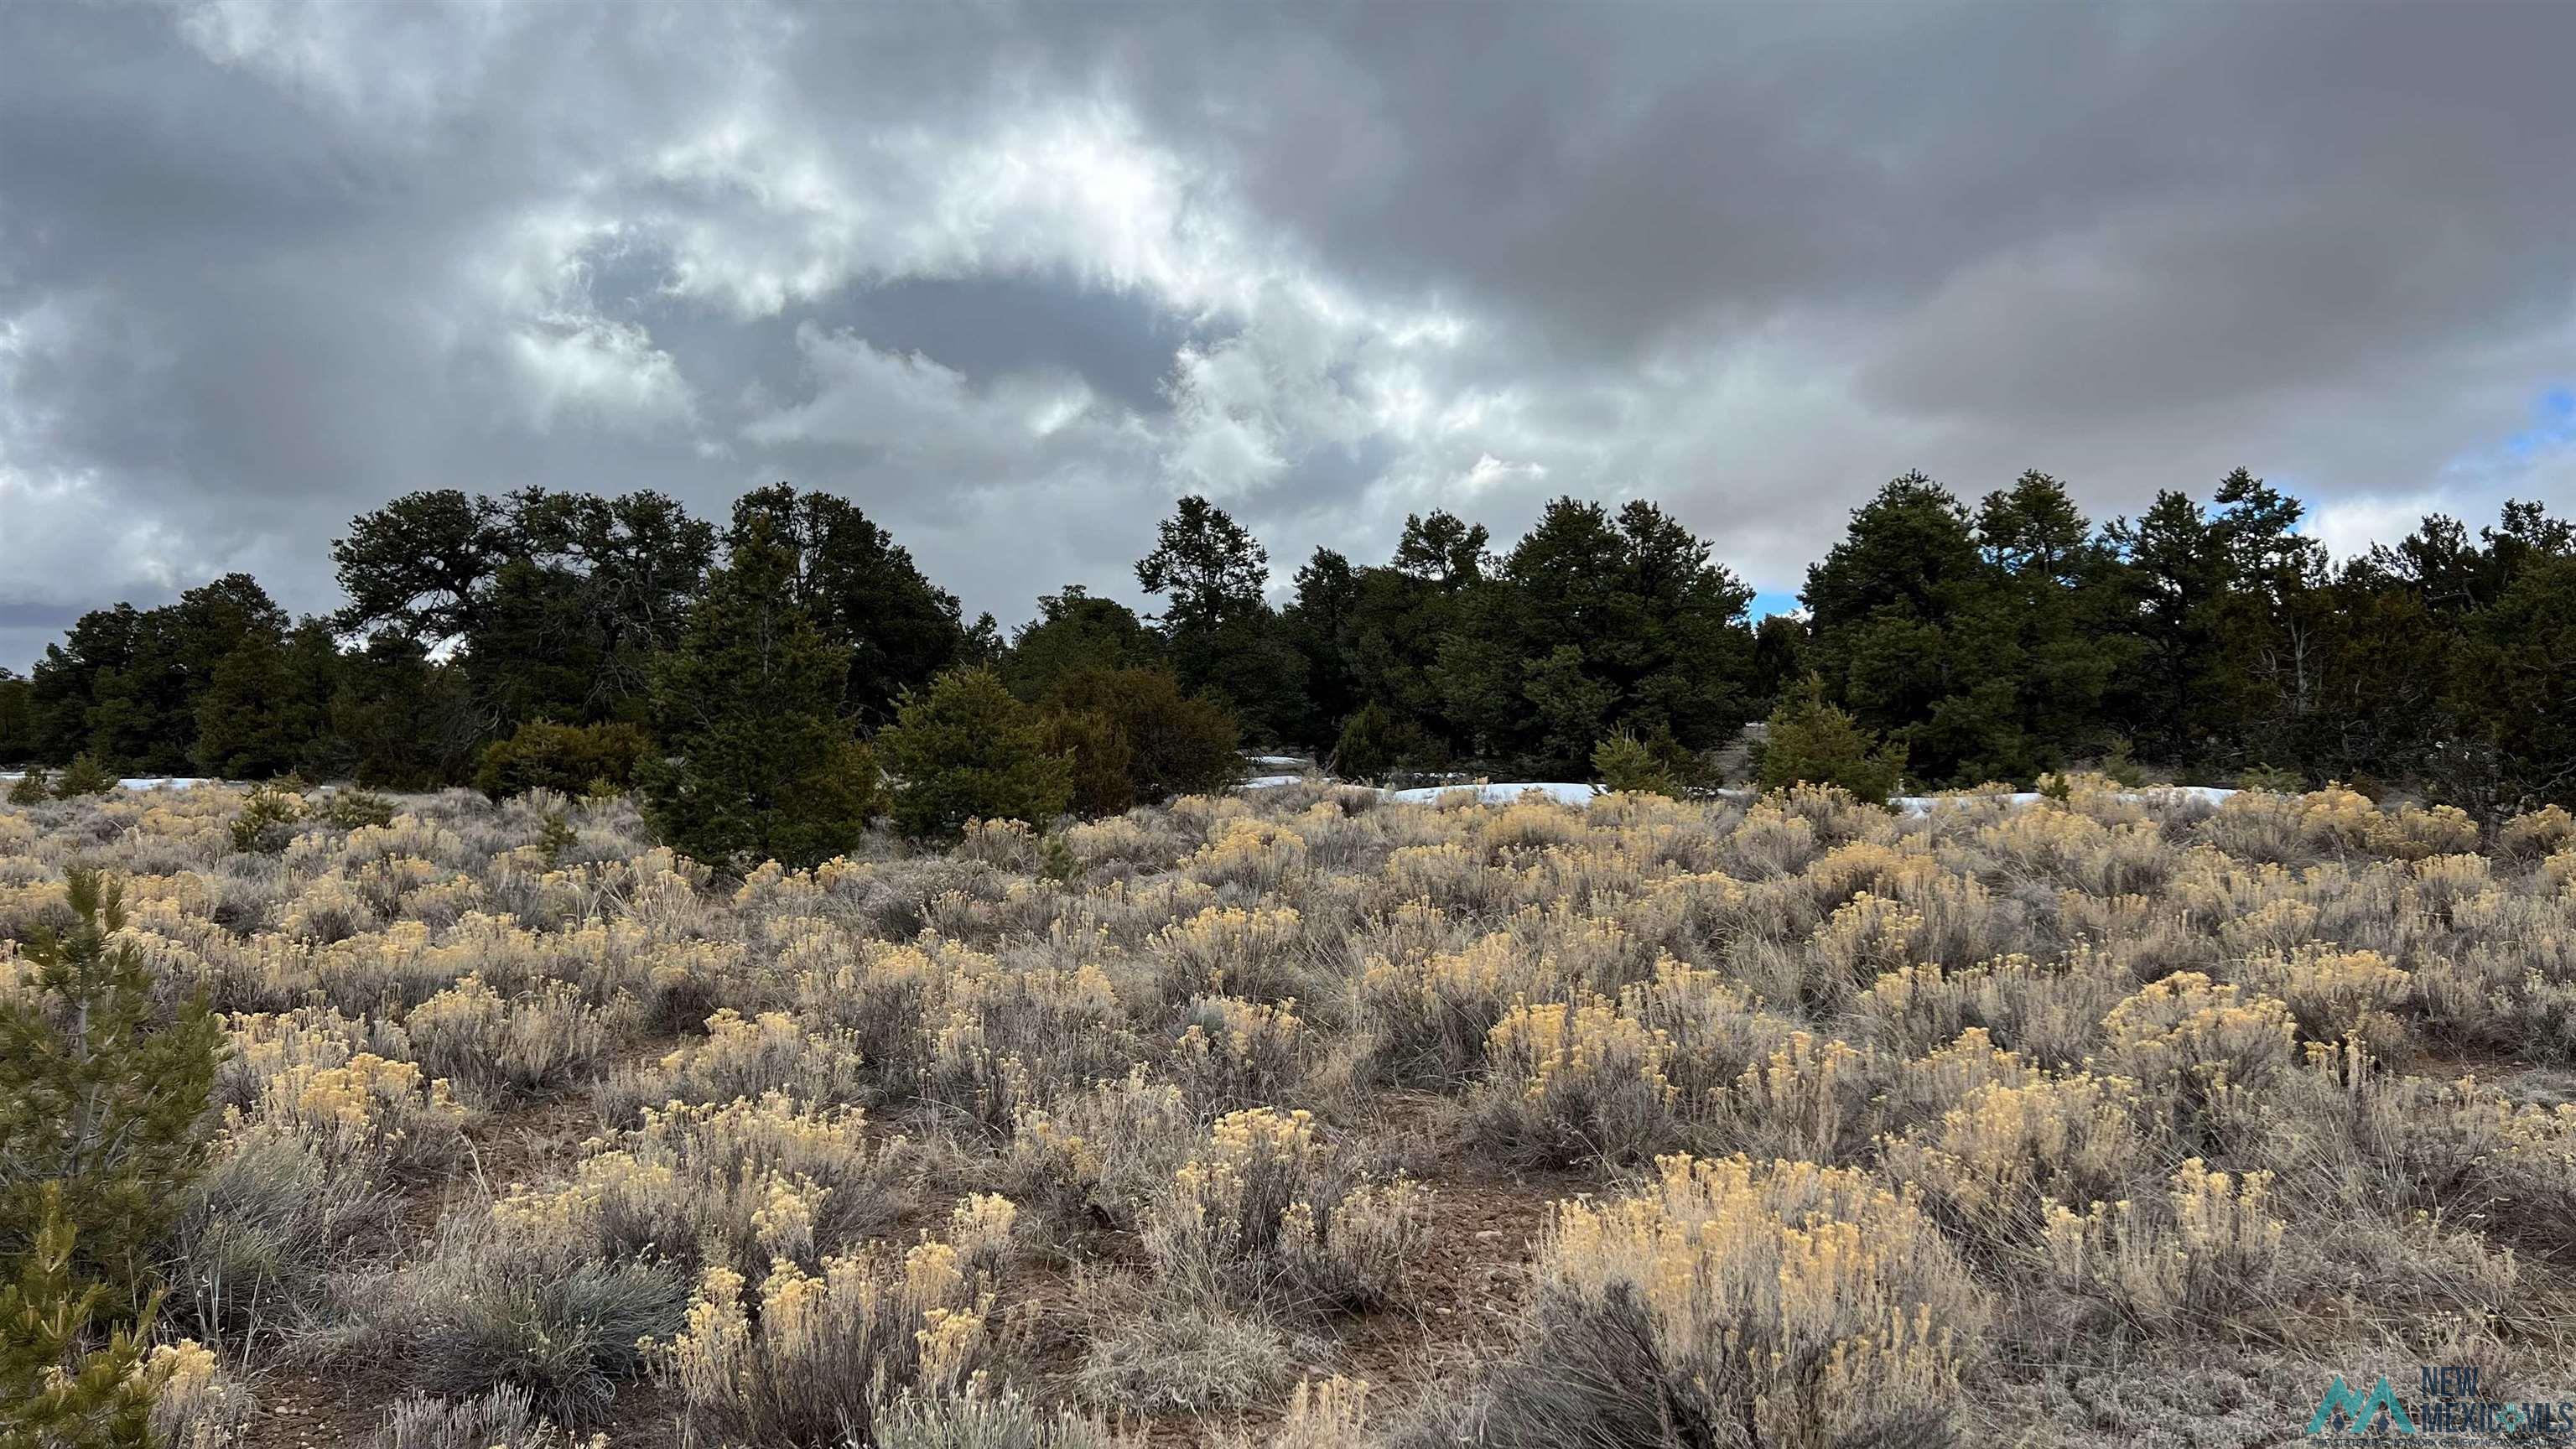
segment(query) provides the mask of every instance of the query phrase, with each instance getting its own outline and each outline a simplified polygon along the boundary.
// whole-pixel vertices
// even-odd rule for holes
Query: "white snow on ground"
[[[1301,767],[1310,763],[1303,757],[1294,757],[1278,755],[1249,756],[1250,763],[1263,766],[1276,767]]]
[[[139,777],[119,779],[118,784],[121,788],[137,791],[186,788],[218,782],[202,777]],[[21,773],[0,773],[0,782],[14,781],[22,777]]]
[[[1471,792],[1484,803],[1508,803],[1516,801],[1526,792],[1535,791],[1560,803],[1581,804],[1604,792],[1593,784],[1557,782],[1512,782],[1418,788],[1387,792],[1387,799],[1402,802],[1431,803],[1453,794]]]
[[[1303,783],[1308,777],[1297,774],[1280,774],[1253,777],[1240,782],[1236,788],[1241,789],[1255,789],[1272,788]]]
[[[2036,792],[2014,792],[2000,795],[1961,794],[1942,796],[1897,796],[1890,802],[1901,814],[1921,817],[1940,805],[1971,805],[1987,800],[1999,800],[2014,806],[2026,806],[2044,798]],[[2229,788],[2205,786],[2158,786],[2141,790],[2121,792],[2116,798],[2126,801],[2168,805],[2197,801],[2214,805],[2239,792]]]

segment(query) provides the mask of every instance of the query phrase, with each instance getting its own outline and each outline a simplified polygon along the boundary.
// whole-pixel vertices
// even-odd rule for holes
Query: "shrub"
[[[685,1280],[672,1264],[605,1263],[566,1253],[563,1244],[515,1234],[486,1218],[452,1230],[433,1255],[399,1271],[374,1292],[361,1318],[370,1343],[389,1344],[414,1386],[445,1398],[473,1398],[509,1388],[527,1392],[537,1413],[562,1424],[588,1424],[604,1416],[620,1383],[636,1378],[646,1368],[641,1340],[671,1333],[681,1325],[688,1294]]]
[[[1426,1230],[1427,1205],[1421,1188],[1404,1180],[1371,1181],[1338,1150],[1319,1139],[1309,1113],[1258,1108],[1227,1114],[1214,1125],[1199,1152],[1179,1168],[1140,1226],[1143,1244],[1165,1280],[1222,1301],[1308,1311],[1364,1307],[1387,1298],[1406,1259],[1420,1249]]]
[[[2124,1200],[2080,1212],[2057,1203],[2049,1206],[2044,1238],[2051,1268],[2067,1286],[2105,1295],[2130,1314],[2153,1321],[2212,1314],[2261,1301],[2278,1274],[2285,1224],[2267,1210],[2271,1174],[2252,1172],[2232,1177],[2192,1158],[2175,1171],[2164,1205]]]
[[[65,799],[106,794],[118,787],[119,778],[110,772],[92,754],[82,753],[75,756],[53,783],[55,797]]]
[[[1606,790],[1621,793],[1645,793],[1677,798],[1704,793],[1715,783],[1703,762],[1665,730],[1648,740],[1639,740],[1633,733],[1623,730],[1603,740],[1592,752],[1592,765]]]
[[[1068,761],[1071,809],[1081,816],[1096,818],[1122,814],[1138,802],[1132,773],[1134,752],[1114,720],[1102,711],[1058,709],[1046,710],[1044,748]]]
[[[503,1386],[472,1397],[451,1400],[416,1393],[391,1405],[374,1441],[374,1449],[582,1449],[537,1413],[533,1394],[523,1386]]]
[[[1115,1449],[1120,1440],[1098,1421],[1063,1409],[1043,1410],[1014,1388],[994,1389],[984,1380],[973,1380],[963,1392],[942,1395],[906,1390],[879,1414],[873,1426],[874,1449]]]
[[[360,789],[337,789],[326,795],[314,813],[335,828],[351,831],[372,827],[383,828],[391,825],[396,813],[394,802],[385,796]]]
[[[989,669],[952,670],[935,680],[927,692],[905,700],[896,723],[881,734],[877,742],[896,781],[893,811],[897,826],[908,836],[956,836],[971,819],[1015,819],[1041,827],[1061,812],[1071,798],[1070,767],[1063,756],[1048,752],[1045,727],[1034,711],[1013,698]]]
[[[1672,1051],[1669,1039],[1598,996],[1585,1003],[1518,1003],[1489,1031],[1486,1050],[1491,1075],[1476,1118],[1480,1135],[1516,1159],[1556,1164],[1636,1162],[1679,1144],[1678,1092],[1664,1071]]]
[[[1050,700],[1057,710],[1095,714],[1106,719],[1126,748],[1128,777],[1136,802],[1151,803],[1177,795],[1212,793],[1230,787],[1242,774],[1237,722],[1223,706],[1205,697],[1185,694],[1176,676],[1152,667],[1111,670],[1085,670],[1058,681]]]
[[[483,750],[474,773],[473,786],[495,801],[544,787],[572,797],[588,794],[602,784],[616,791],[630,787],[652,744],[640,729],[623,721],[574,726],[533,719],[520,725],[510,737],[492,742]]]
[[[263,783],[252,788],[229,828],[234,850],[245,853],[275,854],[283,850],[292,833],[292,827],[303,818],[303,806],[300,798],[274,783]]]
[[[1869,803],[1886,803],[1895,793],[1905,765],[1905,747],[1899,742],[1882,743],[1844,711],[1825,700],[1821,678],[1812,675],[1785,697],[1768,721],[1760,753],[1758,777],[1764,790],[1784,789],[1801,784],[1835,786]]]
[[[877,1407],[905,1389],[944,1395],[961,1389],[992,1353],[990,1284],[969,1272],[956,1247],[925,1241],[904,1252],[882,1242],[824,1262],[819,1275],[780,1260],[760,1284],[757,1308],[745,1301],[743,1276],[726,1267],[707,1270],[678,1335],[645,1345],[662,1373],[681,1392],[691,1433],[713,1433],[724,1441],[824,1445],[846,1439],[873,1445]]]
[[[1839,1443],[1937,1443],[1950,1431],[1963,1369],[1973,1362],[1990,1306],[1951,1247],[1909,1201],[1861,1173],[1790,1161],[1769,1164],[1668,1157],[1642,1193],[1613,1201],[1560,1203],[1540,1252],[1529,1374],[1509,1367],[1498,1374],[1479,1413],[1480,1442],[1521,1446],[1587,1441],[1605,1421],[1673,1425],[1678,1443],[1750,1442],[1815,1449]],[[1569,1372],[1595,1380],[1585,1392],[1555,1394]],[[1675,1442],[1662,1439],[1594,1438],[1590,1442]]]
[[[7,802],[13,805],[34,805],[55,798],[50,777],[41,767],[30,765],[11,785],[7,793]]]
[[[1418,725],[1410,721],[1398,721],[1383,705],[1371,700],[1344,722],[1329,764],[1333,772],[1343,778],[1371,783],[1382,781],[1401,770],[1418,767],[1431,751]]]
[[[588,1077],[606,1053],[612,1033],[608,1012],[582,1001],[580,989],[564,982],[547,982],[533,990],[505,997],[470,972],[453,986],[413,1008],[404,1021],[422,1067],[465,1088],[473,1101],[498,1102],[560,1090]]]

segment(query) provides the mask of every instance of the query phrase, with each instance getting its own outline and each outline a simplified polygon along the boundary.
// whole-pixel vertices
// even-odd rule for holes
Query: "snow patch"
[[[1547,782],[1510,782],[1417,788],[1387,792],[1387,798],[1396,802],[1433,803],[1455,794],[1472,793],[1483,803],[1510,803],[1533,791],[1560,803],[1583,804],[1604,792],[1597,786],[1587,783]]]

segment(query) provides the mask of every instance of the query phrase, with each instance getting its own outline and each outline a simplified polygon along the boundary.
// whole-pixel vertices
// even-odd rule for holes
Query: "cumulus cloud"
[[[1919,466],[1971,496],[2041,466],[2104,516],[2251,465],[2313,504],[2312,531],[2350,553],[2437,505],[2483,520],[2504,496],[2571,497],[2576,449],[2553,409],[2576,355],[2576,196],[2562,182],[2576,105],[2558,72],[2576,37],[2567,7],[1487,7],[1469,47],[1445,8],[877,7],[641,0],[350,6],[307,0],[172,0],[160,5],[0,7],[0,663],[21,663],[68,611],[253,566],[296,608],[333,603],[324,547],[352,514],[414,487],[663,488],[712,513],[743,487],[784,478],[853,495],[970,604],[1015,620],[1061,581],[1119,591],[1175,491],[1218,495],[1267,538],[1282,575],[1317,544],[1382,558],[1407,512],[1449,506],[1513,534],[1556,492],[1667,502],[1757,586],[1785,593],[1877,482]]]

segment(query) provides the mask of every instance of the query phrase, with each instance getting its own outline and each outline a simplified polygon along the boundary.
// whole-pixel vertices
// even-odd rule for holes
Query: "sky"
[[[1130,567],[1179,493],[1210,495],[1267,541],[1278,587],[1317,545],[1382,562],[1408,513],[1447,507],[1512,539],[1554,495],[1663,502],[1778,609],[1876,486],[1919,467],[1970,499],[2039,467],[2102,520],[2246,465],[2310,503],[2312,530],[2347,554],[2437,508],[2482,522],[2509,495],[2576,505],[2576,5],[2454,3],[1549,5],[1391,0],[1365,5],[586,3],[20,2],[0,6],[0,663],[22,668],[80,611],[248,569],[299,612],[337,604],[326,548],[354,515],[415,488],[662,490],[719,519],[737,492],[780,479],[853,497],[967,606],[1013,624],[1065,582],[1135,599]]]

